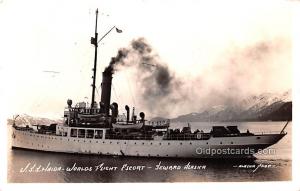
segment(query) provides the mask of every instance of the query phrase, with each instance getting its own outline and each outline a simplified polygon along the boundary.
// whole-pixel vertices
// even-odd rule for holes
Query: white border
[[[133,183],[116,183],[112,184],[108,183],[102,184],[91,183],[85,184],[64,183],[58,184],[34,184],[30,183],[26,184],[18,183],[19,184],[6,183],[7,177],[7,136],[6,119],[10,116],[6,116],[4,111],[7,106],[5,103],[1,103],[2,107],[0,110],[1,111],[0,120],[1,129],[0,131],[1,135],[0,142],[1,159],[0,166],[0,182],[1,180],[0,190],[18,190],[27,191],[41,190],[45,191],[52,190],[62,190],[71,188],[77,190],[95,189],[99,190],[113,190],[117,189],[128,190],[143,190],[147,189],[156,190],[170,190],[174,191],[191,190],[211,190],[209,191],[218,190],[241,190],[246,191],[261,190],[265,191],[270,190],[274,191],[291,190],[300,190],[300,174],[299,176],[300,168],[300,160],[299,149],[300,141],[299,137],[300,133],[300,100],[299,102],[300,94],[300,77],[299,73],[300,69],[300,29],[299,25],[300,11],[300,2],[291,2],[294,4],[293,11],[293,115],[292,154],[293,158],[292,165],[292,181],[282,182],[265,182],[223,183],[211,182],[213,183]],[[6,100],[5,94],[1,93],[0,95],[1,101]]]

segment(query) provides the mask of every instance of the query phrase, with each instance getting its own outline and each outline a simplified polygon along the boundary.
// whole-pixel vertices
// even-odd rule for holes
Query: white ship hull
[[[111,155],[136,156],[151,157],[167,157],[190,158],[237,158],[244,158],[255,153],[243,153],[245,154],[237,153],[236,151],[247,150],[252,152],[256,152],[260,149],[266,148],[278,142],[285,134],[267,134],[236,137],[212,137],[207,140],[125,140],[107,139],[81,138],[64,136],[40,134],[28,131],[18,130],[13,127],[12,140],[12,147],[15,148],[29,149],[33,150],[54,152],[73,153],[88,154]],[[231,152],[232,153],[215,153],[214,155],[212,150],[219,150],[221,149],[225,150],[232,149],[236,149],[235,154]]]

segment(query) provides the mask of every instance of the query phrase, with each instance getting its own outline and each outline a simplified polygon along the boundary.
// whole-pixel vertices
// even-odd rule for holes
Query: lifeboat
[[[124,123],[125,124],[119,123],[115,123],[111,125],[114,127],[112,128],[117,129],[139,129],[143,127],[143,123],[134,123],[136,124],[132,123],[128,123],[130,124]]]

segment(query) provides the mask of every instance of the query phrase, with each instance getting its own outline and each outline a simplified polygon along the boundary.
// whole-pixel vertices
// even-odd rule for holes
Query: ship
[[[96,14],[96,19],[95,36],[91,38],[91,44],[94,45],[95,51],[91,103],[81,102],[74,105],[72,100],[68,99],[64,112],[63,123],[46,125],[45,124],[27,125],[16,125],[15,121],[18,117],[15,117],[12,127],[12,149],[26,149],[38,151],[55,152],[79,154],[108,155],[146,157],[164,157],[187,158],[245,158],[253,157],[254,154],[275,144],[283,138],[287,133],[285,132],[288,122],[286,123],[281,131],[273,133],[254,133],[247,131],[242,133],[236,125],[226,126],[212,126],[210,132],[205,132],[200,129],[192,130],[190,124],[179,129],[170,128],[170,120],[152,121],[146,120],[145,113],[141,112],[136,116],[134,106],[130,115],[130,106],[125,106],[126,113],[122,118],[119,112],[119,105],[115,102],[111,103],[111,91],[113,71],[110,67],[106,67],[102,74],[101,93],[101,99],[99,105],[95,100],[95,94],[96,80],[98,37],[97,28],[98,8]],[[122,31],[116,28],[117,32]]]

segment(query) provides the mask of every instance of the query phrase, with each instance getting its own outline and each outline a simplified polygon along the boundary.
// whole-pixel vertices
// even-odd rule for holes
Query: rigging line
[[[112,85],[115,96],[117,100],[118,103],[120,99],[119,100],[119,96],[118,96],[114,87],[112,83]],[[96,92],[99,97],[100,97],[100,96],[97,86],[96,88]],[[99,87],[100,89],[100,86]]]
[[[98,97],[100,100],[101,103],[101,95],[99,94],[99,90],[101,87],[101,86],[102,82],[98,87],[99,88],[95,87]],[[96,99],[96,98],[95,97],[95,99]]]
[[[136,107],[136,105],[135,100],[131,90],[131,87],[128,79],[127,72],[126,70],[125,75],[127,82],[128,88],[130,92],[132,99],[133,102]]]
[[[99,97],[100,97],[100,96],[97,86],[96,88],[96,92]]]
[[[119,98],[119,97],[116,92],[114,85],[112,83],[112,87],[116,98],[118,103],[120,103]]]

